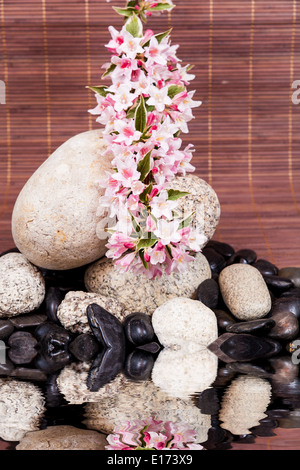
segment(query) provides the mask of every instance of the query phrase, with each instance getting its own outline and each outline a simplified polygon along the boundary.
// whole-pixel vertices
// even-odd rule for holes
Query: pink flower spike
[[[126,272],[128,271],[130,266],[134,260],[136,255],[135,252],[134,252],[126,255],[122,258],[116,261],[115,264],[120,267],[124,269],[125,273]]]
[[[149,17],[152,16],[152,12],[148,11],[147,12],[146,10],[145,15]]]
[[[153,8],[157,6],[158,4],[159,3],[155,2],[151,4],[150,7],[151,8]]]
[[[135,5],[135,8],[136,10],[140,10],[140,6],[139,5]]]
[[[156,229],[156,225],[154,219],[149,215],[146,220],[146,229],[148,232],[152,232]]]

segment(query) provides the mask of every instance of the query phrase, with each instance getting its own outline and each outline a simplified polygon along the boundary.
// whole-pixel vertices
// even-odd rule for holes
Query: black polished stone
[[[13,332],[14,331],[14,327],[11,321],[9,320],[0,320],[0,340],[3,340],[8,338]]]
[[[226,330],[226,328],[236,323],[236,321],[232,315],[228,312],[225,311],[221,309],[213,309],[213,310],[215,314],[216,315],[218,328],[222,330]]]
[[[149,379],[151,377],[151,373],[154,365],[154,359],[152,354],[146,352],[141,350],[134,350],[127,356],[125,364],[125,369],[124,371],[126,376],[132,380],[137,381],[141,381]]]
[[[300,288],[298,287],[294,287],[286,291],[282,292],[280,297],[289,297],[293,296],[299,298],[300,300]]]
[[[268,287],[273,290],[282,292],[288,290],[293,287],[293,283],[290,279],[282,278],[278,276],[272,275],[266,275],[265,274],[264,279]]]
[[[87,307],[87,313],[88,321],[92,331],[96,338],[103,347],[117,349],[123,351],[125,347],[125,336],[123,326],[121,322],[117,318],[100,306],[94,303]]]
[[[212,272],[220,273],[226,266],[226,262],[225,258],[213,249],[208,247],[204,247],[206,248],[203,248],[202,253],[206,258],[210,266]]]
[[[36,348],[38,344],[35,338],[28,332],[16,331],[9,337],[8,342],[9,349],[8,351],[8,355],[10,359],[13,363],[18,365],[23,364],[29,364],[36,356],[38,352]]]
[[[57,310],[59,306],[63,300],[65,295],[64,294],[59,288],[54,286],[50,286],[47,290],[44,303],[45,307],[45,312],[49,320],[55,322],[55,323],[59,323],[59,321],[57,317]]]
[[[221,242],[214,240],[210,240],[206,245],[207,248],[213,248],[214,250],[225,258],[229,258],[233,255],[235,251],[233,247],[230,245],[226,243]]]
[[[253,265],[255,268],[259,270],[262,275],[268,276],[277,275],[278,273],[278,268],[272,263],[264,259],[258,259]]]
[[[78,335],[69,345],[69,350],[73,355],[76,358],[80,361],[84,362],[88,362],[94,358],[99,351],[99,344],[95,337],[92,334],[87,333]]]
[[[23,329],[36,327],[46,322],[47,320],[47,316],[39,313],[34,313],[32,314],[25,314],[21,315],[11,318],[11,322],[15,328],[20,330]]]
[[[67,403],[57,384],[57,378],[59,374],[59,372],[54,374],[50,374],[47,378],[46,384],[45,387],[45,392],[46,404],[47,408],[56,408],[63,405],[66,405]]]
[[[264,369],[264,368],[250,362],[233,362],[227,364],[226,367],[228,370],[241,374],[245,374],[258,377],[267,378],[271,377],[272,373],[269,371]]]
[[[272,315],[279,312],[284,312],[289,311],[293,313],[299,320],[300,316],[300,298],[292,296],[282,296],[274,300],[270,314],[271,315]]]
[[[256,252],[250,249],[241,249],[237,251],[226,261],[228,266],[235,263],[252,264],[256,262],[257,256]]]
[[[154,335],[154,331],[151,320],[150,316],[143,313],[132,313],[126,317],[123,323],[124,331],[127,340],[131,343],[137,346],[152,342]]]
[[[198,286],[197,293],[197,300],[198,300],[208,307],[208,308],[213,309],[217,308],[219,300],[220,292],[219,286],[217,282],[213,279],[206,279]]]
[[[295,339],[299,332],[299,322],[296,316],[292,313],[288,311],[284,312],[283,311],[272,315],[270,319],[274,320],[275,324],[269,333],[268,336],[272,338],[285,341],[289,341]]]
[[[224,362],[239,362],[252,361],[261,358],[266,358],[271,357],[279,353],[282,348],[280,344],[273,340],[268,338],[263,338],[247,334],[239,334],[225,333],[207,347]]]
[[[243,333],[260,334],[264,334],[268,331],[275,326],[275,320],[270,318],[262,318],[264,319],[259,319],[248,321],[242,322],[238,322],[232,325],[226,326],[226,331],[232,333]]]

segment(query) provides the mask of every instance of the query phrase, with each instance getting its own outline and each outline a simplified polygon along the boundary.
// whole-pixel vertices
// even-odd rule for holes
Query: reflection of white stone
[[[154,365],[152,373],[152,379],[155,385],[167,394],[180,398],[185,398],[209,388],[216,378],[217,374],[218,358],[204,346],[196,351],[190,351],[189,348],[183,348],[179,350],[165,349],[161,351]]]
[[[164,392],[150,381],[137,382],[125,381],[121,387],[117,386],[114,393],[107,393],[102,399],[97,402],[88,403],[85,407],[85,414],[86,418],[84,422],[88,429],[94,429],[106,433],[111,433],[116,425],[122,422],[148,418],[154,415],[161,421],[183,422],[196,431],[197,435],[197,442],[202,443],[206,441],[208,437],[208,431],[211,426],[211,417],[200,412],[191,399],[182,399],[173,397]]]
[[[270,402],[271,394],[271,384],[266,380],[258,377],[248,376],[240,376],[233,381],[226,391],[223,398],[222,405],[219,416],[220,421],[222,421],[221,427],[228,430],[235,435],[251,434],[250,428],[260,425],[259,421],[267,416],[265,413]]]
[[[28,431],[34,431],[39,429],[40,422],[45,410],[43,396],[39,388],[29,382],[25,382],[9,379],[0,379],[0,437],[6,441],[20,441]]]

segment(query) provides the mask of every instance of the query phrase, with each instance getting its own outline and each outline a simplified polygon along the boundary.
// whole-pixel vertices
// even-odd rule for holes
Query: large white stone
[[[15,204],[12,217],[12,232],[15,243],[19,249],[33,264],[48,269],[61,270],[75,268],[92,262],[104,255],[106,250],[105,246],[106,240],[101,240],[97,237],[96,228],[101,219],[97,214],[99,196],[104,193],[104,189],[100,190],[96,183],[104,177],[106,170],[110,170],[110,158],[103,156],[106,149],[100,130],[93,130],[74,136],[58,148],[36,171],[27,182],[21,191]]]
[[[144,312],[151,315],[156,308],[168,300],[178,296],[191,297],[195,295],[198,285],[206,279],[211,278],[211,271],[207,260],[201,253],[197,253],[194,261],[190,263],[187,271],[181,274],[177,273],[173,273],[170,275],[164,274],[161,278],[157,277],[151,280],[142,275],[137,276],[131,272],[122,273],[117,269],[113,261],[104,258],[91,265],[86,271],[85,276],[85,284],[88,291],[98,293],[109,297],[113,297],[125,305],[127,309],[133,312]]]

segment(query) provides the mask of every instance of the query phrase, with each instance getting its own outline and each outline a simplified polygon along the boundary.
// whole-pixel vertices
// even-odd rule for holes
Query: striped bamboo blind
[[[234,248],[250,247],[256,250],[259,256],[269,259],[280,267],[300,264],[300,106],[292,103],[292,83],[300,78],[300,2],[296,0],[176,0],[177,7],[171,14],[151,19],[148,26],[160,33],[173,25],[173,43],[180,43],[179,56],[184,62],[194,64],[196,77],[191,89],[197,89],[196,98],[204,103],[195,112],[196,119],[190,124],[190,134],[184,139],[197,147],[194,159],[198,174],[212,185],[218,194],[222,208],[222,217],[215,238],[233,244]],[[111,4],[123,6],[125,2],[118,0],[108,3],[104,0],[0,0],[0,79],[6,83],[6,104],[0,104],[0,250],[13,246],[10,229],[11,214],[15,200],[20,190],[30,176],[55,148],[73,135],[99,126],[86,110],[94,106],[94,97],[84,88],[88,84],[99,84],[102,64],[109,60],[105,45],[109,40],[108,25],[121,26],[122,19],[112,11]]]

